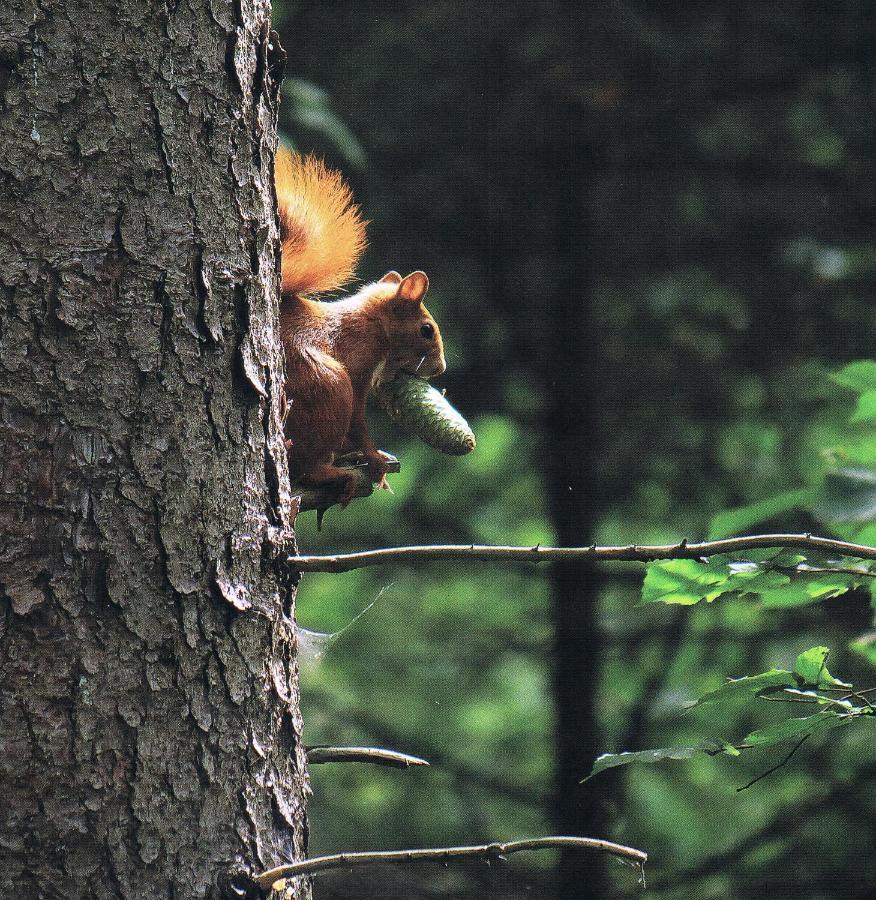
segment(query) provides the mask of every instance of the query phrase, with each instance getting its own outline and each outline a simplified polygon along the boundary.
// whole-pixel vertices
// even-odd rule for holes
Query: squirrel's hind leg
[[[310,349],[304,354],[287,353],[286,393],[289,412],[285,424],[285,431],[289,444],[289,467],[292,480],[304,486],[317,487],[336,487],[339,493],[339,502],[346,506],[355,494],[357,481],[355,473],[332,464],[334,454],[342,445],[349,429],[353,410],[353,388],[345,368],[328,354],[317,350]]]
[[[324,463],[316,467],[302,476],[297,480],[301,485],[314,488],[327,487],[337,491],[337,501],[342,507],[346,507],[356,494],[358,480],[354,471],[336,466],[330,463]]]

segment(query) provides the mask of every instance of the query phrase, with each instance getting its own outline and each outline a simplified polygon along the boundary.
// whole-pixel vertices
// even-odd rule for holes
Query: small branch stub
[[[608,853],[641,866],[647,861],[647,854],[640,850],[602,839],[560,836],[556,836],[484,845],[438,848],[421,848],[407,850],[333,854],[277,867],[255,877],[256,883],[264,890],[268,890],[279,881],[295,877],[307,876],[331,869],[383,863],[403,864],[424,861],[446,862],[452,859],[468,857],[472,858],[495,859],[519,852],[553,848],[571,848],[595,850]]]
[[[315,746],[306,749],[308,764],[343,763],[353,762],[362,763],[368,763],[395,768],[408,768],[414,766],[430,766],[427,760],[415,756],[388,749],[368,747],[339,747]]]
[[[527,562],[532,563],[575,560],[626,561],[648,562],[673,559],[701,559],[713,555],[743,552],[754,549],[804,549],[835,553],[844,556],[876,560],[876,548],[808,534],[765,534],[694,543],[685,540],[671,545],[646,545],[571,547],[523,547],[476,545],[435,545],[386,548],[355,553],[319,556],[297,556],[289,558],[288,563],[299,571],[341,572],[388,563],[400,563],[424,560],[440,560],[498,562]]]

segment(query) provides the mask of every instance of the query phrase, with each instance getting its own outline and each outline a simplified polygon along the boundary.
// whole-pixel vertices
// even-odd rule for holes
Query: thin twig
[[[468,857],[481,857],[489,860],[506,856],[516,852],[563,847],[598,850],[629,860],[641,866],[647,861],[647,854],[640,850],[601,839],[559,836],[473,846],[434,848],[420,848],[407,850],[343,853],[319,857],[277,867],[256,876],[254,880],[265,891],[279,880],[312,874],[334,868],[350,867],[381,863],[406,863],[422,861],[446,861],[453,858]]]
[[[419,757],[383,748],[365,747],[340,747],[314,746],[306,750],[308,764],[340,763],[353,762],[369,763],[396,768],[408,768],[412,766],[430,766],[429,762]]]
[[[801,746],[812,734],[805,734],[793,747],[790,751],[780,762],[758,775],[748,783],[736,789],[737,793],[747,789],[774,772],[786,765]]]
[[[866,694],[874,689],[869,689],[858,691],[847,689],[848,693],[843,697],[839,698],[842,700],[853,698],[866,705],[872,712],[876,713],[876,708],[866,695]]]
[[[819,698],[813,694],[810,698],[777,695],[773,696],[763,693],[758,696],[758,699],[769,702],[786,703],[798,703],[811,704],[819,702]],[[823,698],[826,702],[829,698]]]
[[[782,687],[773,695],[762,693],[758,695],[761,700],[772,702],[795,702],[839,707],[845,715],[852,712],[851,705],[848,701],[848,696],[837,699],[817,693],[822,689],[818,688],[803,690],[787,687]],[[864,698],[859,698],[865,703],[872,708],[871,704]],[[849,697],[855,693],[850,692]]]
[[[404,562],[424,560],[453,560],[537,562],[593,559],[602,560],[647,562],[672,559],[698,559],[713,555],[742,552],[747,550],[793,548],[834,552],[845,556],[876,560],[876,548],[808,534],[763,534],[695,543],[684,541],[667,545],[646,545],[571,547],[525,547],[470,545],[435,545],[386,548],[355,553],[319,556],[295,556],[288,559],[289,564],[300,571],[341,572],[392,562]]]
[[[804,565],[797,566],[776,566],[772,567],[773,571],[777,571],[781,573],[800,574],[820,574],[824,573],[829,574],[844,574],[865,577],[876,578],[876,570],[856,568],[830,567],[823,567]]]
[[[827,686],[823,687],[820,687],[819,690],[830,692],[834,692],[845,693],[849,691],[848,686]],[[876,687],[867,688],[858,690],[854,693],[862,695],[872,693],[876,691]]]

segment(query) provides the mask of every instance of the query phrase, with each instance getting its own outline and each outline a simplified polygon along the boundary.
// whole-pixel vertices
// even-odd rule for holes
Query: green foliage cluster
[[[784,551],[749,552],[744,559],[715,557],[698,560],[669,560],[648,564],[642,590],[642,602],[687,605],[732,598],[756,600],[763,609],[794,608],[837,598],[855,590],[873,593],[876,564],[846,557],[835,558]],[[708,739],[693,746],[605,754],[596,760],[590,776],[626,763],[689,759],[699,752],[738,755],[740,750],[769,747],[797,738],[798,746],[810,737],[861,719],[871,725],[876,709],[867,697],[875,688],[855,692],[852,685],[834,678],[827,669],[828,647],[814,647],[798,655],[793,671],[774,668],[760,674],[729,679],[724,685],[699,697],[693,708],[734,703],[740,708],[757,700],[815,704],[819,711],[802,718],[786,718],[750,732],[737,743]],[[833,463],[819,472],[817,483],[714,516],[710,534],[719,537],[753,527],[790,510],[807,509],[848,539],[867,545],[876,544],[875,510],[872,486],[876,480],[876,411],[873,404],[876,388],[876,361],[864,360],[851,363],[833,375],[834,382],[857,393],[857,401],[845,431],[825,456]],[[849,648],[875,664],[872,636],[866,634],[849,641]],[[861,468],[836,468],[838,461],[845,465],[851,459]],[[719,713],[703,724],[721,723]]]
[[[773,669],[756,675],[730,679],[719,688],[700,697],[693,706],[732,704],[741,707],[757,700],[809,704],[821,707],[818,711],[802,718],[786,718],[750,732],[737,743],[709,739],[691,747],[679,747],[601,755],[595,762],[590,777],[610,768],[635,762],[658,762],[669,759],[689,759],[698,752],[713,754],[722,752],[737,757],[742,750],[771,747],[796,738],[798,748],[807,738],[847,724],[856,719],[863,719],[872,724],[876,709],[864,693],[854,691],[852,685],[834,678],[827,669],[826,661],[830,651],[825,647],[814,647],[798,655],[793,671]],[[837,691],[844,696],[836,697],[829,693]]]

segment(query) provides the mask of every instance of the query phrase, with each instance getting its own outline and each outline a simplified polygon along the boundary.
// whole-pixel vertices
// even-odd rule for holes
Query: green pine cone
[[[405,430],[417,436],[426,443],[444,453],[451,455],[464,455],[472,451],[476,445],[475,436],[467,422],[450,404],[440,392],[423,379],[400,371],[393,381],[378,386],[375,391],[378,402],[391,418]]]

